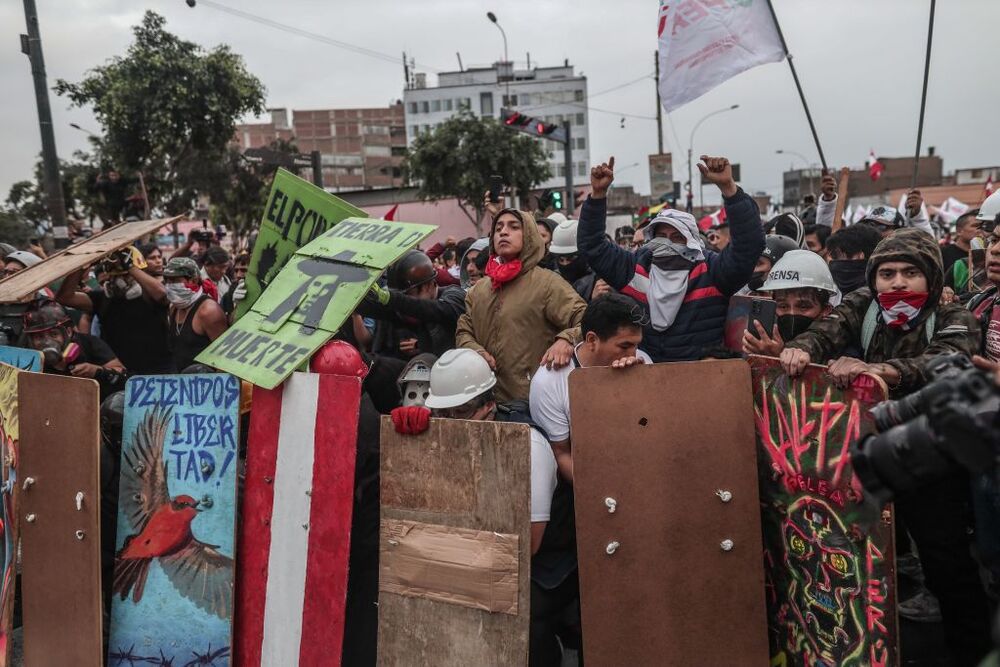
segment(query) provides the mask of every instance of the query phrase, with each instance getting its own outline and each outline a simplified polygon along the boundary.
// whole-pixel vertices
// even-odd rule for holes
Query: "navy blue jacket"
[[[686,296],[673,324],[665,331],[657,331],[650,325],[645,328],[641,347],[656,362],[700,359],[705,348],[721,346],[729,298],[747,283],[765,246],[765,238],[756,202],[741,189],[731,197],[723,198],[731,233],[731,243],[720,253],[705,249],[705,260],[697,263],[691,271]],[[636,273],[647,277],[651,261],[651,250],[644,247],[633,253],[623,249],[606,238],[606,199],[588,198],[583,204],[579,219],[577,242],[579,251],[585,255],[591,268],[613,288],[638,300],[645,306],[646,296],[629,285]]]

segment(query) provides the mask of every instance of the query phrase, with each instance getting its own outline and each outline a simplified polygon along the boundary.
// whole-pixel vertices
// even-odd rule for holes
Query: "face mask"
[[[424,406],[425,401],[429,393],[430,381],[410,381],[403,384],[402,397],[402,406]]]
[[[129,300],[133,300],[140,297],[142,294],[142,288],[137,282],[133,281],[129,286],[124,295],[125,299]]]
[[[577,256],[569,265],[558,264],[558,270],[561,276],[570,283],[574,282],[585,276],[588,272],[588,266],[585,258],[581,256]]]
[[[866,277],[867,261],[863,259],[853,260],[848,260],[832,260],[829,264],[829,268],[835,283],[840,290],[842,294],[847,294],[867,285]]]
[[[760,290],[763,286],[767,279],[768,271],[762,272],[754,272],[747,284],[750,289],[754,291]]]
[[[929,296],[927,292],[896,291],[898,292],[886,292],[878,294],[878,301],[881,307],[881,314],[888,327],[893,329],[910,330],[913,322],[917,319]]]
[[[201,290],[195,291],[180,283],[171,283],[166,285],[166,295],[170,304],[178,308],[188,308],[200,294]]]
[[[804,315],[795,314],[793,315],[781,315],[776,318],[776,321],[779,333],[783,341],[789,341],[808,330],[814,319]]]

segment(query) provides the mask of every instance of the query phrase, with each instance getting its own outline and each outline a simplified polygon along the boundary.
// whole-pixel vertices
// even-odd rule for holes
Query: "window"
[[[419,126],[417,125],[411,125],[410,128],[410,136],[414,138],[419,135]]]
[[[576,122],[575,120],[576,125],[581,126],[585,124],[585,117],[584,113],[581,112],[576,114]]]
[[[420,111],[423,113],[429,113],[429,102],[427,101],[423,101],[421,102],[420,103]]]
[[[416,102],[410,102],[409,105],[409,113],[414,114],[418,113],[418,106]]]
[[[391,156],[406,156],[406,147],[400,146],[391,146]]]
[[[581,150],[586,150],[586,138],[582,137],[575,138],[576,145],[576,149]]]
[[[439,100],[433,100],[431,104],[431,111],[436,112],[440,112],[441,110],[441,101]]]
[[[557,177],[565,177],[565,165],[562,163],[557,163],[555,172]]]
[[[443,101],[444,105],[444,110],[447,111],[452,111],[453,109],[453,100],[449,98]]]
[[[587,171],[587,166],[585,162],[577,162],[577,176],[586,176],[588,172]]]
[[[480,94],[480,116],[492,116],[494,112],[493,105],[493,96],[492,92],[484,92]]]
[[[431,131],[431,126],[426,124],[422,126],[422,133],[427,133]]]
[[[455,101],[459,109],[471,110],[471,102],[470,98],[459,98]]]
[[[503,95],[503,106],[505,107],[518,106],[518,95],[514,94],[515,95]]]
[[[578,90],[574,91],[574,101],[577,102],[583,102],[584,100],[584,91],[582,90]]]

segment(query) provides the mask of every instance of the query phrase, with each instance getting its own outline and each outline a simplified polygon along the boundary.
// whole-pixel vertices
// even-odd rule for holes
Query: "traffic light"
[[[519,112],[507,109],[501,109],[501,119],[504,125],[516,130],[536,137],[550,140],[565,144],[567,139],[565,128],[558,124],[548,123],[541,119],[525,115]]]
[[[563,193],[560,191],[553,191],[551,194],[552,207],[556,210],[563,210]]]

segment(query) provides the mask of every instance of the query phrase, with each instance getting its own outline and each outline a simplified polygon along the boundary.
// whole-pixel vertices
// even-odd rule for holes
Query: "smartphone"
[[[497,175],[490,175],[490,183],[489,192],[490,202],[495,203],[499,203],[501,200],[501,195],[503,188],[503,180],[501,176]]]
[[[756,324],[758,321],[766,332],[771,335],[776,322],[776,302],[769,299],[758,299],[754,298],[750,306],[750,313],[747,322],[747,329],[755,338],[759,338]]]
[[[986,250],[984,241],[980,238],[974,238],[971,242],[970,258],[971,262],[970,271],[973,291],[978,291],[978,289],[986,285],[988,281],[986,277]]]

